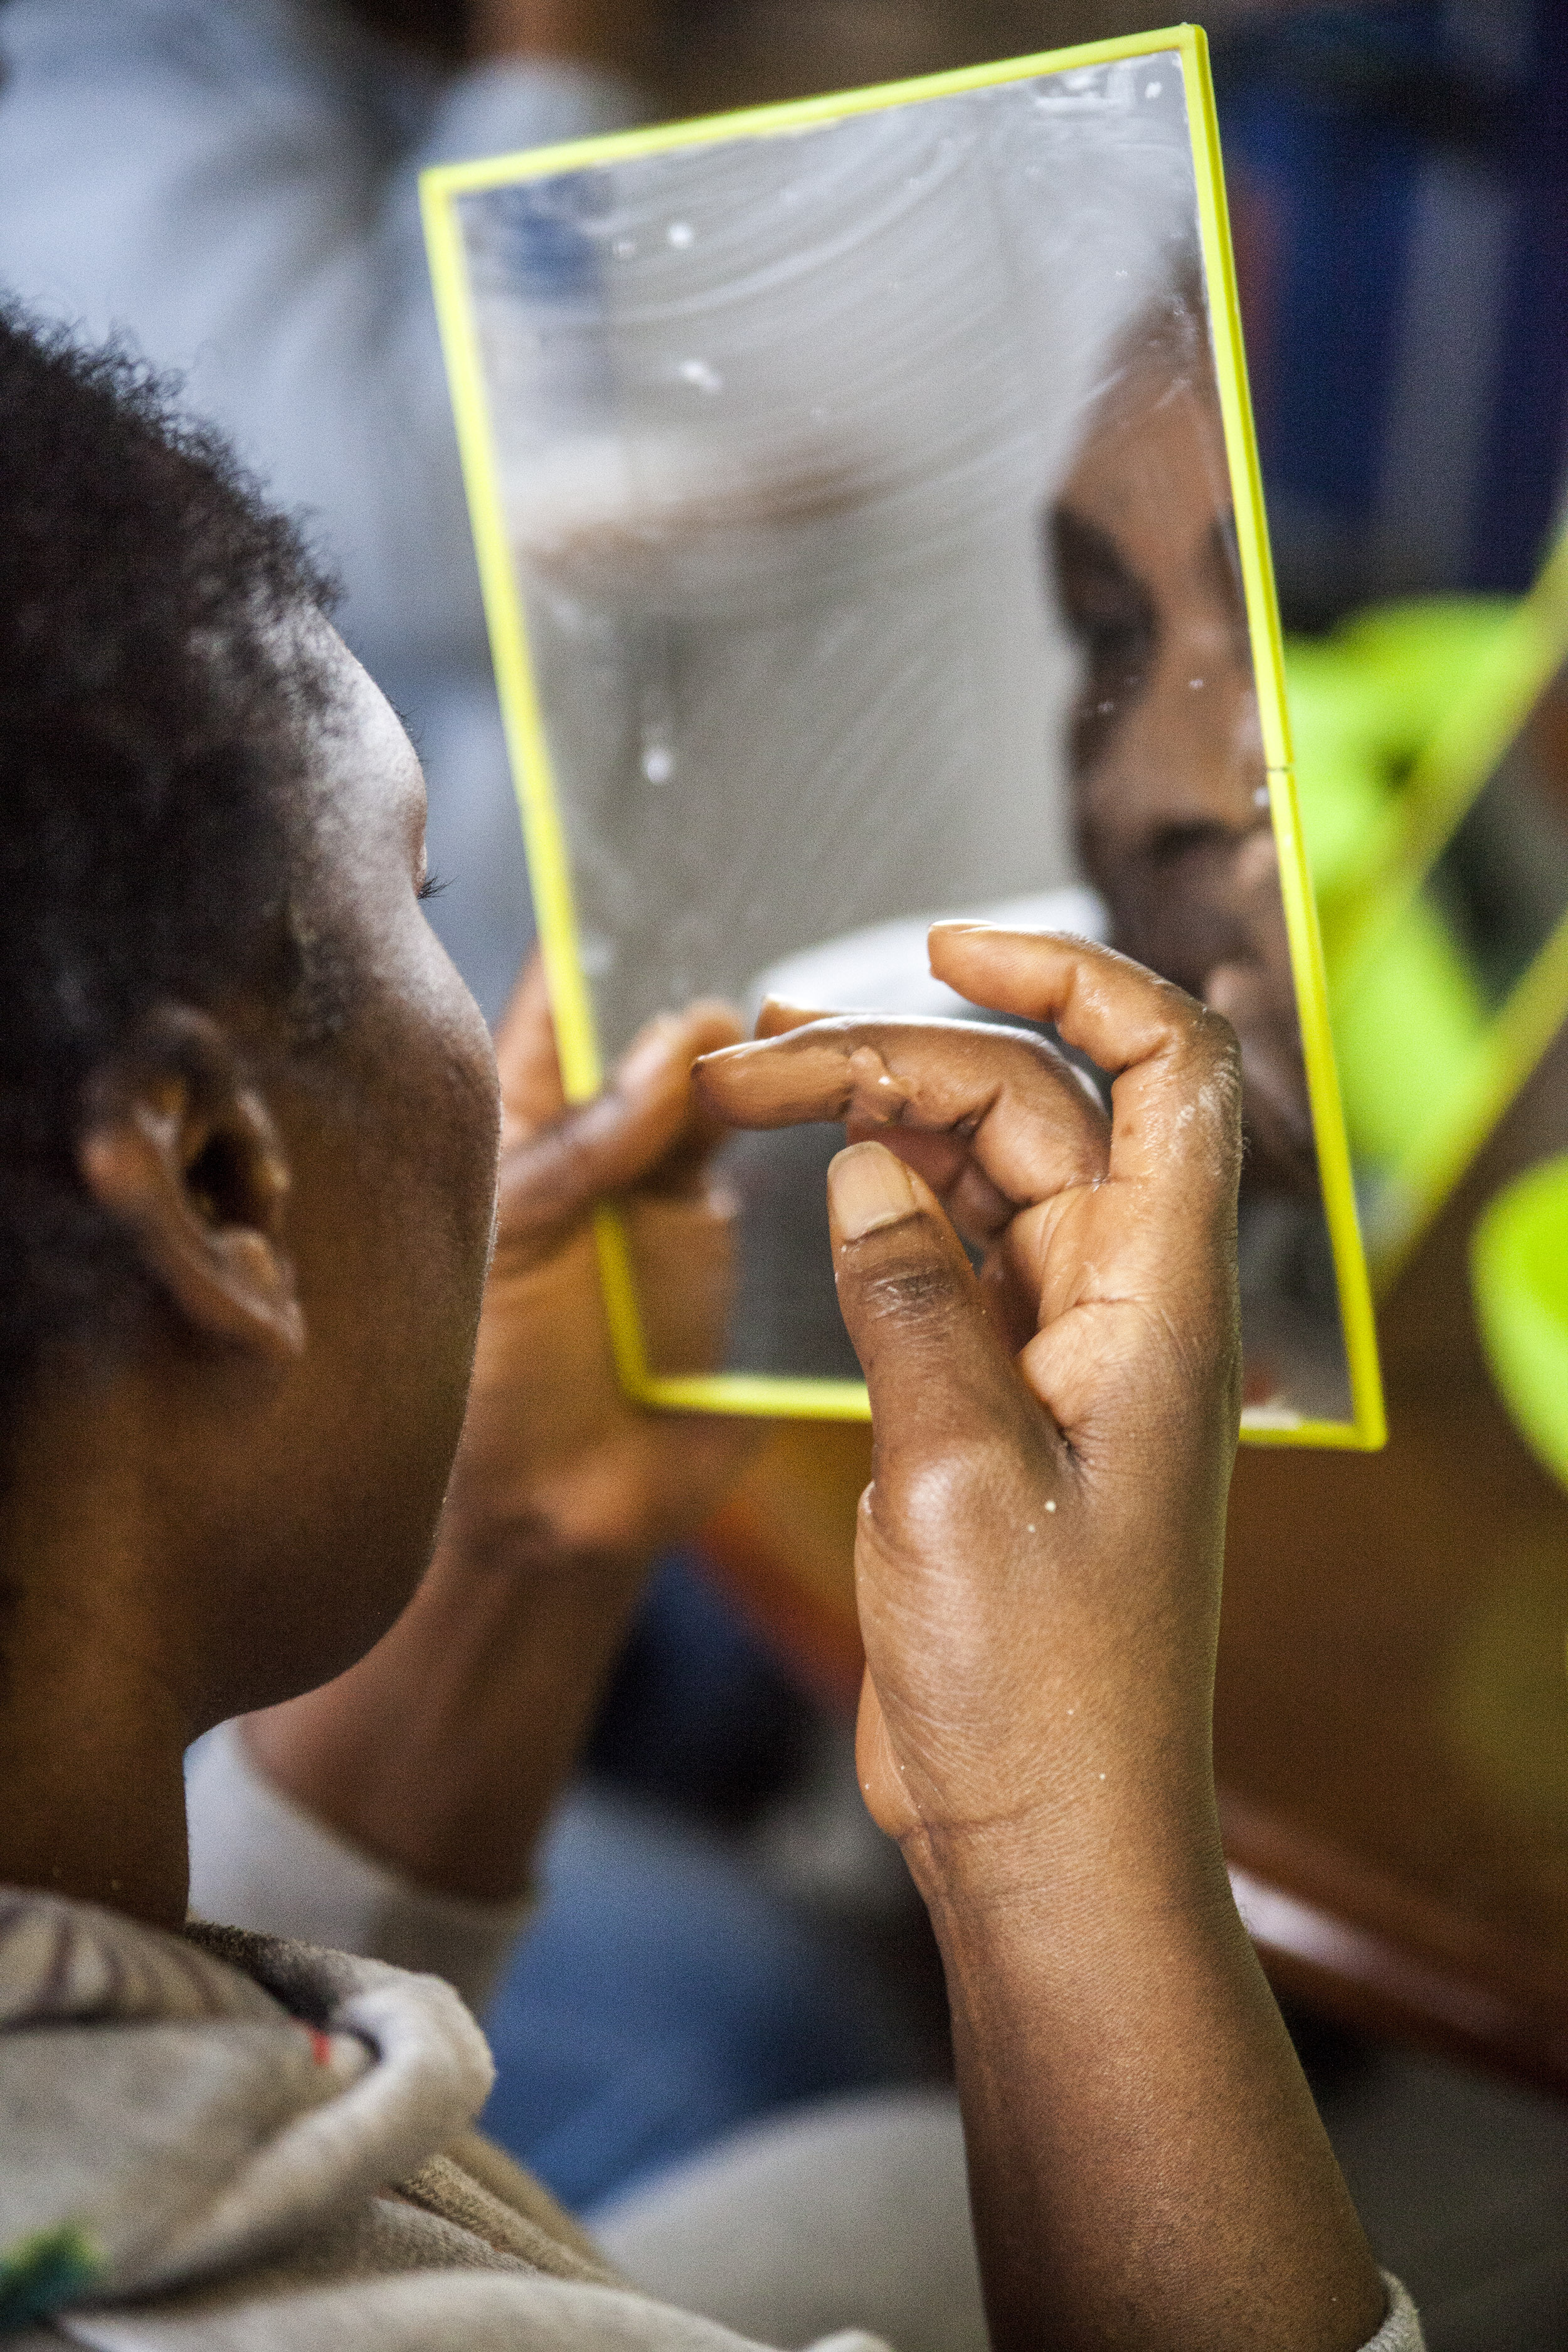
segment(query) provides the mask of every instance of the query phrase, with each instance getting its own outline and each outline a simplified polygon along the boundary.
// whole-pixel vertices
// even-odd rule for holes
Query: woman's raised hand
[[[1067,1060],[1030,1034],[976,1025],[768,1013],[766,1040],[710,1055],[697,1066],[700,1089],[717,1113],[742,1127],[843,1118],[851,1141],[828,1180],[837,1294],[872,1393],[875,1475],[862,1504],[856,1568],[868,1665],[859,1743],[862,1786],[878,1822],[917,1849],[1016,1824],[1037,1839],[1203,1799],[1226,1495],[1239,1411],[1239,1353],[1234,1262],[1240,1097],[1234,1038],[1223,1021],[1117,954],[1067,939],[947,923],[931,933],[932,971],[974,1003],[1047,1022],[1113,1076],[1111,1118]],[[910,1851],[918,1875],[941,1861]],[[959,1235],[981,1256],[973,1273]]]
[[[858,1743],[861,1782],[876,1819],[900,1840],[942,1948],[990,2338],[999,2352],[1101,2352],[1135,2344],[1144,2352],[1352,2352],[1380,2326],[1384,2292],[1226,1884],[1214,1802],[1209,1727],[1226,1501],[1240,1401],[1234,1229],[1240,1143],[1237,1041],[1219,1017],[1112,952],[1058,938],[947,924],[931,931],[931,969],[973,1002],[1047,1021],[1114,1078],[1110,1122],[1062,1060],[1031,1036],[978,1026],[811,1017],[776,1007],[768,1040],[711,1055],[697,1066],[707,1101],[738,1125],[844,1118],[852,1140],[828,1179],[838,1298],[871,1389],[875,1460],[858,1528],[857,1578],[867,1661]]]

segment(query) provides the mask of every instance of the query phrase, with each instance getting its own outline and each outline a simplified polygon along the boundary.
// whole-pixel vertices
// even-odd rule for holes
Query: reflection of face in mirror
[[[1062,613],[1081,650],[1083,669],[1070,734],[1079,854],[1110,912],[1116,945],[1230,1018],[1242,1042],[1250,1147],[1249,1181],[1255,1188],[1310,1192],[1317,1188],[1313,1139],[1258,719],[1256,686],[1236,547],[1226,453],[1200,292],[1194,288],[1170,296],[1145,318],[1093,413],[1089,429],[1049,516],[1050,551]]]

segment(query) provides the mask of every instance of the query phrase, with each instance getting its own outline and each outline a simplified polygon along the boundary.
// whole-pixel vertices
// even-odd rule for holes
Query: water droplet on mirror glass
[[[701,358],[689,358],[679,362],[677,373],[682,380],[704,394],[715,394],[723,389],[723,378],[721,373]]]
[[[672,247],[688,248],[694,240],[695,231],[690,223],[683,221],[678,221],[669,225],[667,232],[668,241]]]
[[[642,772],[647,781],[653,785],[661,785],[668,781],[673,772],[675,764],[674,753],[668,746],[661,744],[651,744],[645,749],[641,760]]]
[[[637,250],[636,239],[629,236],[616,236],[612,243],[612,252],[615,257],[620,258],[628,258],[634,256]]]
[[[1161,94],[1163,85],[1157,79],[1146,84],[1143,94],[1146,100],[1152,100]]]
[[[1268,787],[1265,785],[1256,788],[1253,797],[1254,805],[1261,809],[1267,809],[1270,803],[1270,795]]]

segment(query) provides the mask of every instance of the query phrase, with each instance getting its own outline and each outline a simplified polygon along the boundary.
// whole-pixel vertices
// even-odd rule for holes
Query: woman
[[[0,1087],[5,1675],[0,1696],[0,2320],[28,2346],[709,2345],[737,2339],[626,2288],[548,2199],[467,2130],[489,2080],[483,2041],[447,1988],[380,1965],[185,1922],[182,1750],[208,1724],[258,1707],[285,1784],[346,1783],[386,1827],[510,1883],[521,1845],[496,1849],[497,1820],[537,1821],[566,1762],[598,1657],[643,1559],[706,1504],[731,1465],[724,1427],[638,1417],[614,1396],[590,1269],[594,1200],[628,1196],[664,1309],[717,1327],[724,1280],[724,1212],[703,1181],[714,1125],[845,1117],[853,1140],[829,1178],[838,1294],[872,1391],[877,1454],[857,1555],[867,1656],[859,1776],[875,1819],[901,1843],[942,1946],[993,2343],[1410,2352],[1417,2324],[1374,2268],[1227,1888],[1215,1821],[1208,1720],[1225,1505],[1238,1403],[1234,1256],[1238,1081],[1231,1034],[1190,1000],[1109,952],[1043,936],[939,926],[932,964],[972,1001],[1045,1019],[1117,1077],[1110,1123],[1039,1042],[998,1030],[810,1021],[742,1047],[722,1009],[700,1006],[646,1032],[599,1103],[559,1112],[542,1007],[521,1005],[496,1070],[483,1021],[425,922],[422,782],[403,730],[321,615],[320,580],[209,439],[173,430],[124,368],[42,347],[14,320],[0,334],[5,926]],[[499,1756],[489,1737],[531,1675],[534,1739]],[[397,1787],[376,1778],[377,1740],[405,1759]]]

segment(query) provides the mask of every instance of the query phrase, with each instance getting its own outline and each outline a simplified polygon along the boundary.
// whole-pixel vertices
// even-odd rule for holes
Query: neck
[[[34,1433],[0,1509],[0,1881],[103,1905],[164,1928],[179,1928],[185,1916],[187,1875],[183,1769],[185,1722],[154,1630],[156,1578],[143,1498],[112,1469],[116,1451],[96,1415],[91,1444],[63,1431]]]

